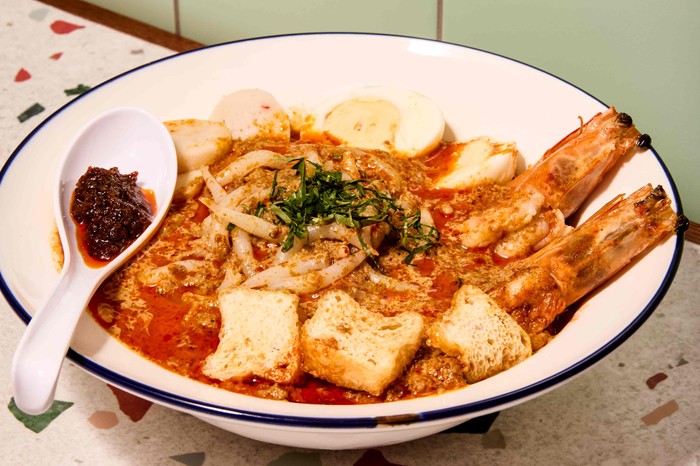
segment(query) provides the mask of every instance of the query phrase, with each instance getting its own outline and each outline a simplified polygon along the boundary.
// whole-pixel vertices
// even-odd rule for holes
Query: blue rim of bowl
[[[251,411],[203,402],[155,388],[111,371],[70,348],[66,357],[98,378],[132,393],[174,408],[197,414],[213,416],[237,421],[294,427],[317,428],[370,428],[390,424],[416,424],[459,417],[468,418],[470,413],[481,415],[501,409],[504,405],[518,402],[549,390],[580,374],[601,360],[624,342],[647,320],[665,296],[677,272],[682,254],[684,234],[681,230],[676,235],[676,243],[672,259],[663,281],[650,301],[629,324],[603,346],[583,359],[552,376],[516,390],[480,401],[417,413],[409,413],[393,416],[371,417],[337,417],[331,418],[284,415]],[[570,86],[606,106],[604,102],[577,86],[557,76],[528,64],[508,57],[476,48],[455,43],[402,35],[374,33],[352,33],[322,32],[275,35],[246,39],[207,46],[201,48],[172,55],[137,67],[110,78],[64,105],[48,117],[31,132],[12,153],[0,171],[0,185],[14,159],[19,156],[24,146],[50,121],[80,99],[128,75],[164,62],[205,50],[255,41],[280,40],[292,37],[354,36],[383,38],[389,40],[413,40],[429,42],[442,46],[462,48],[494,56],[536,70]],[[27,325],[32,318],[14,295],[0,270],[0,290],[19,318]],[[683,214],[681,200],[675,183],[668,169],[654,148],[649,147],[670,182],[670,188],[676,202],[678,216]]]

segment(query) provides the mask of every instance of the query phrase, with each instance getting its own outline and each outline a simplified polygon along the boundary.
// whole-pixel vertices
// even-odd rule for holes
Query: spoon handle
[[[19,409],[28,414],[36,415],[44,412],[50,408],[53,402],[58,376],[65,356],[69,347],[75,327],[87,303],[94,292],[96,285],[87,283],[74,275],[71,279],[67,278],[69,274],[64,273],[56,287],[44,306],[34,315],[21,339],[13,358],[12,379],[15,403]]]

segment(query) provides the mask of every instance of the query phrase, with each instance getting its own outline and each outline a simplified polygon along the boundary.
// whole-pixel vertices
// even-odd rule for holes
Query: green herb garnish
[[[258,202],[256,206],[255,210],[253,213],[254,216],[261,217],[265,210],[265,204],[261,202]]]
[[[372,251],[365,243],[359,233],[362,228],[373,224],[386,223],[397,233],[400,246],[409,253],[403,261],[409,265],[416,255],[436,245],[439,239],[439,232],[435,227],[420,223],[420,210],[406,214],[404,210],[393,197],[374,188],[368,180],[343,180],[340,172],[324,170],[319,164],[300,158],[291,161],[299,177],[299,186],[294,192],[287,194],[287,188],[278,185],[277,170],[274,175],[270,195],[270,210],[278,220],[289,228],[288,234],[282,243],[282,251],[286,252],[292,248],[295,238],[304,239],[308,238],[308,225],[321,225],[335,222],[357,230],[359,241],[365,253],[372,256]]]
[[[404,260],[405,263],[410,264],[417,254],[421,253],[434,246],[439,241],[440,233],[434,226],[421,223],[421,214],[418,210],[404,217],[399,235],[401,247],[409,253]]]

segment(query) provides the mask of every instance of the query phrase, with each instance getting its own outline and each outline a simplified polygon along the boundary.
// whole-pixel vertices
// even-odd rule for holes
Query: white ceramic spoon
[[[135,108],[118,108],[96,118],[84,128],[59,164],[54,206],[57,225],[64,252],[64,264],[56,287],[46,302],[34,315],[19,344],[13,359],[12,383],[15,402],[20,410],[33,415],[42,413],[51,407],[61,366],[70,344],[74,330],[83,311],[99,285],[119,266],[145,244],[157,229],[167,212],[173,195],[177,174],[177,159],[172,139],[164,125],[149,113]],[[90,166],[104,168],[117,167],[122,175],[137,171],[137,184],[143,188],[152,190],[155,195],[157,210],[152,223],[139,238],[118,256],[102,267],[94,268],[86,265],[78,248],[75,223],[70,214],[71,196],[78,180]]]

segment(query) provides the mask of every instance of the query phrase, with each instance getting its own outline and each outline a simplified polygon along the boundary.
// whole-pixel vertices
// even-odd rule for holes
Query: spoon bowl
[[[46,301],[33,317],[20,341],[14,356],[12,368],[12,385],[15,402],[20,410],[33,415],[43,413],[52,405],[58,377],[76,325],[94,292],[105,279],[147,242],[159,227],[167,212],[173,196],[177,174],[177,159],[172,138],[163,123],[142,109],[125,107],[112,110],[97,117],[82,130],[59,163],[59,167],[53,206],[64,255],[63,267],[57,285]],[[115,258],[98,268],[85,263],[78,246],[77,227],[70,214],[73,191],[78,180],[90,167],[117,168],[123,174],[137,172],[137,183],[142,188],[154,191],[156,211],[152,222],[140,236]]]

